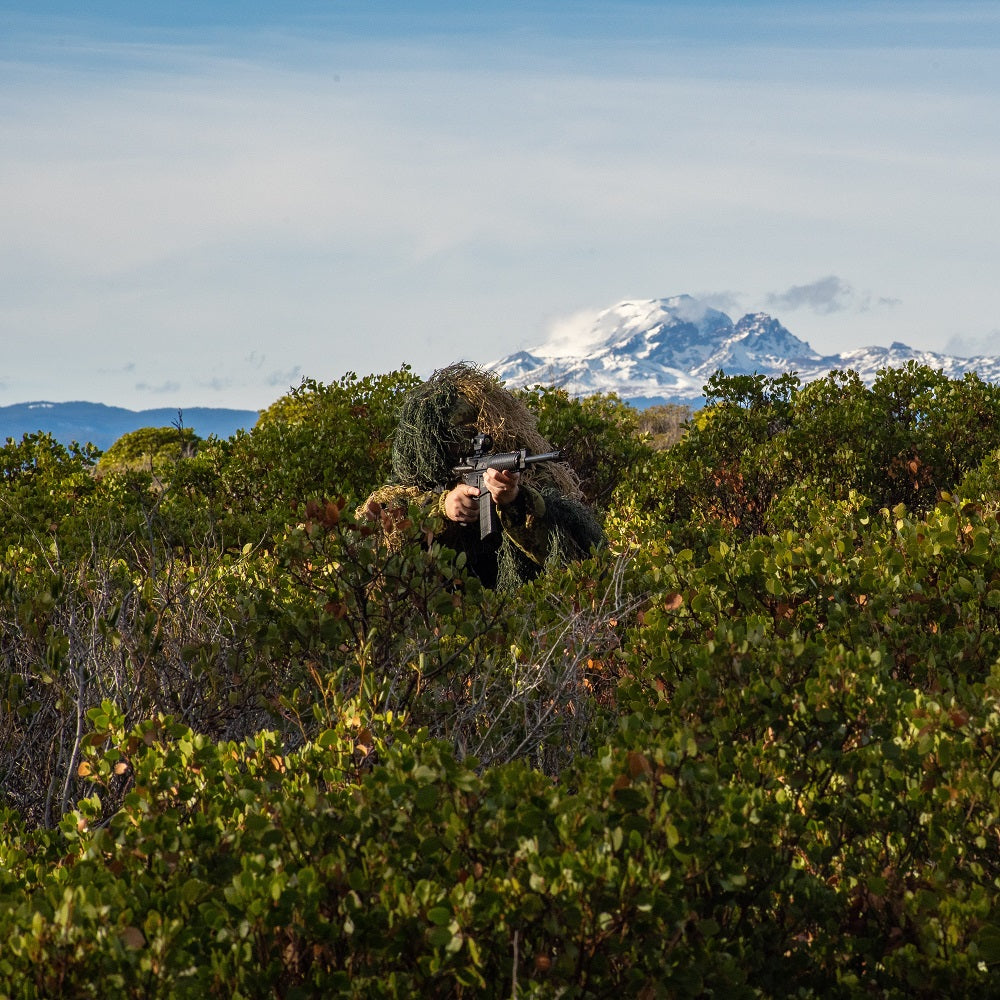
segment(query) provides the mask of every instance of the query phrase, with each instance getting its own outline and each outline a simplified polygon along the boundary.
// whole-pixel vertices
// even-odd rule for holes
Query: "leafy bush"
[[[179,459],[194,456],[202,439],[190,428],[173,426],[156,428],[152,427],[141,428],[122,435],[101,457],[99,465],[100,470],[136,468],[146,469],[159,475],[169,472]]]
[[[657,486],[643,506],[675,511],[677,522],[713,523],[740,536],[771,532],[807,521],[809,508],[822,499],[839,502],[862,497],[872,512],[902,503],[916,512],[930,509],[942,491],[949,491],[1000,446],[1000,388],[969,375],[957,381],[911,361],[905,368],[882,370],[869,390],[853,372],[835,372],[802,388],[797,376],[714,376],[705,387],[707,405],[694,416],[682,441],[655,462]],[[632,477],[617,489],[648,489],[649,477]]]
[[[483,590],[452,551],[427,544],[434,524],[410,510],[413,545],[396,550],[350,513],[384,469],[395,401],[412,378],[407,371],[327,386],[307,382],[276,404],[252,433],[207,443],[160,481],[141,468],[93,476],[96,454],[37,437],[7,446],[0,500],[19,513],[4,525],[0,602],[0,996],[283,996],[992,997],[1000,968],[1000,456],[997,389],[913,366],[883,373],[870,389],[846,372],[801,387],[796,377],[712,379],[708,403],[669,449],[651,448],[635,413],[613,398],[573,401],[555,389],[530,393],[544,434],[568,450],[606,516],[610,545],[591,559],[544,575],[510,599]],[[371,406],[363,433],[354,407]]]
[[[615,487],[629,468],[651,451],[650,446],[638,435],[638,412],[620,400],[616,395],[600,393],[581,398],[571,397],[565,390],[542,386],[520,392],[524,401],[537,418],[539,431],[553,446],[562,450],[565,458],[580,478],[584,494],[589,502],[600,508],[606,506]]]
[[[398,404],[403,393],[419,381],[406,366],[394,372],[360,378],[352,372],[334,383],[325,384],[309,379],[262,412],[252,431],[238,433],[220,453],[219,484],[231,506],[267,509],[278,506],[300,504],[313,497],[351,497],[360,501],[385,480],[389,470],[391,437],[396,425]]]
[[[640,411],[637,424],[639,433],[649,436],[651,446],[656,449],[664,449],[676,444],[683,435],[686,425],[692,416],[692,409],[688,405],[670,403],[651,406]]]
[[[0,453],[0,545],[17,544],[25,540],[45,549],[60,532],[61,523],[92,495],[95,489],[93,471],[100,452],[91,446],[65,447],[47,433],[25,435],[19,443],[8,438]]]

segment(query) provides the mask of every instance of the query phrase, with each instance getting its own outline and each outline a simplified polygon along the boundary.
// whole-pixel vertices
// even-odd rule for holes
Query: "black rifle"
[[[536,463],[561,459],[562,451],[529,455],[525,449],[504,453],[488,453],[493,446],[493,439],[488,435],[480,433],[472,439],[473,453],[460,459],[460,464],[452,469],[453,474],[461,478],[466,485],[473,486],[479,490],[479,514],[480,536],[482,540],[495,531],[493,499],[483,480],[484,472],[490,468],[500,471],[521,471]]]

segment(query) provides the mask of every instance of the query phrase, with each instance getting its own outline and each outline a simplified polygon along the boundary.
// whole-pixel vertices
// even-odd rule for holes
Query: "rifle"
[[[488,453],[493,446],[493,440],[489,435],[480,433],[472,439],[473,451],[471,455],[461,458],[460,463],[452,469],[453,474],[461,478],[465,484],[476,487],[479,491],[479,514],[480,538],[484,539],[496,529],[493,516],[495,508],[490,491],[484,486],[483,477],[486,470],[491,468],[500,471],[522,471],[532,464],[561,459],[562,452],[558,451],[529,455],[525,449],[504,453]]]

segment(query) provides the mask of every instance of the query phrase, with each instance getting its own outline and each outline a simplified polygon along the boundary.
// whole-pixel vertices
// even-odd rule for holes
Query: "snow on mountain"
[[[899,367],[911,360],[944,372],[950,379],[975,370],[983,380],[1000,382],[1000,357],[955,358],[894,343],[889,347],[865,347],[841,354],[821,355],[785,328],[779,321],[764,313],[746,314],[734,324],[729,316],[692,297],[684,295],[661,299],[623,302],[608,309],[562,324],[544,345],[516,353],[487,365],[511,388],[541,385],[562,387],[572,395],[582,396],[598,392],[612,392],[639,407],[677,401],[699,406],[704,385],[713,373],[778,375],[795,371],[804,383],[826,375],[832,370],[852,369],[870,386],[880,368]]]

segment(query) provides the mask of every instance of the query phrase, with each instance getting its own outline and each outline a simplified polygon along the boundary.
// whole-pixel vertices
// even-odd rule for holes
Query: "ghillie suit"
[[[538,463],[522,473],[518,497],[512,504],[498,509],[499,530],[482,540],[477,526],[448,521],[444,507],[445,499],[458,480],[452,470],[470,450],[475,433],[489,434],[498,452],[526,449],[532,454],[552,451],[527,407],[506,389],[496,375],[462,362],[437,371],[405,396],[392,447],[392,482],[371,495],[361,509],[374,517],[381,513],[404,515],[410,504],[416,504],[429,513],[440,515],[444,524],[435,539],[447,547],[466,554],[467,566],[485,585],[507,593],[534,578],[546,567],[582,558],[604,541],[602,529],[582,498],[577,477],[564,462]],[[390,536],[390,544],[401,545],[403,540],[394,527],[396,520],[383,516],[382,523]]]

